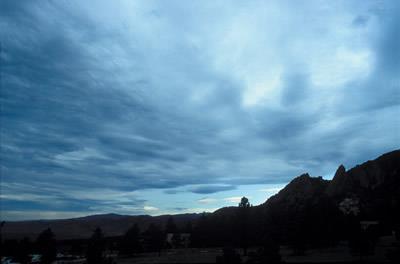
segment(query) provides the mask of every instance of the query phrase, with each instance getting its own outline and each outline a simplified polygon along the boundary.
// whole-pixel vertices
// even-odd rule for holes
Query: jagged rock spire
[[[344,165],[341,164],[336,171],[334,176],[333,179],[341,178],[346,174],[346,170],[344,166]]]

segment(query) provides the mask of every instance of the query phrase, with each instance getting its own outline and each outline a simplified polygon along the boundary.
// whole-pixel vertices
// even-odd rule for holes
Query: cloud
[[[282,188],[283,187],[273,187],[271,188],[267,188],[261,189],[258,191],[270,193],[275,193],[279,192]]]
[[[8,210],[5,215],[3,213],[2,216],[2,220],[19,221],[29,220],[36,219],[44,220],[47,219],[66,219],[71,218],[82,217],[90,215],[92,212],[70,211],[54,211],[34,210],[25,209],[25,208],[22,210]]]
[[[61,154],[56,155],[54,159],[59,160],[62,162],[77,161],[81,161],[83,160],[92,158],[97,159],[105,159],[105,156],[104,156],[100,154],[94,149],[84,148],[85,149],[74,151],[72,151]]]
[[[83,214],[88,215],[98,213],[110,213],[110,212],[122,214],[143,214],[148,208],[144,205],[147,201],[137,196],[136,192],[125,192],[109,189],[92,189],[88,188],[76,190],[65,190],[56,185],[50,184],[46,184],[38,186],[34,186],[23,184],[13,184],[1,183],[2,192],[1,196],[2,202],[2,218],[7,219],[13,215],[17,208],[22,209],[36,209],[36,211],[49,211],[60,212],[61,217],[63,211],[67,211],[80,212],[79,216]]]
[[[227,201],[231,203],[236,203],[236,204],[240,203],[240,202],[242,198],[243,197],[238,196],[236,197],[229,197],[222,199],[225,201]],[[252,197],[247,197],[250,198]]]
[[[218,200],[214,198],[201,198],[203,199],[199,199],[198,202],[202,204],[211,204],[217,202]]]
[[[194,193],[201,194],[209,194],[226,191],[235,189],[237,187],[230,185],[203,185],[201,186],[196,186],[191,188],[190,191]]]
[[[142,208],[146,211],[153,212],[154,211],[158,211],[159,209],[159,208],[151,206],[145,206]]]
[[[43,211],[90,212],[109,210],[142,214],[148,198],[136,192],[143,190],[155,190],[170,197],[155,206],[161,210],[179,206],[171,205],[174,197],[191,198],[193,208],[201,197],[190,196],[238,190],[237,186],[253,184],[284,184],[293,177],[307,171],[314,175],[331,175],[339,163],[350,167],[399,147],[400,82],[399,77],[398,43],[399,5],[397,1],[320,3],[312,1],[306,4],[258,1],[234,3],[227,1],[192,3],[173,2],[166,4],[159,2],[106,1],[30,2],[5,0],[0,10],[0,36],[2,40],[1,139],[2,207],[9,211],[34,207]]]

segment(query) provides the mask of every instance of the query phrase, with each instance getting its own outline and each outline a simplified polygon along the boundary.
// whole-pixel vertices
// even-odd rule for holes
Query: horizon
[[[101,216],[106,216],[110,215],[123,216],[123,217],[128,216],[146,216],[153,217],[168,216],[172,216],[190,214],[196,214],[213,213],[221,209],[231,207],[237,207],[237,203],[236,205],[227,205],[219,208],[215,208],[211,211],[193,212],[168,213],[168,212],[157,214],[125,214],[111,213],[103,212],[95,214],[86,215],[86,214],[79,215],[79,214],[72,217],[62,218],[56,218],[52,217],[48,218],[28,219],[14,219],[10,220],[4,219],[0,219],[1,221],[16,222],[35,221],[68,220],[83,218]],[[251,206],[259,206],[265,203],[273,196],[277,194],[289,184],[293,180],[301,176],[301,175],[293,178],[291,181],[281,188],[275,188],[267,198],[262,202],[258,204],[251,204]],[[326,181],[331,181],[334,177],[327,179],[320,176],[314,176],[310,175],[311,178],[317,178],[322,177]],[[378,158],[384,155],[395,151],[399,151],[400,149],[396,149],[383,154],[375,158]],[[240,197],[235,197],[235,200],[239,200]],[[362,164],[358,164],[354,167],[349,170],[351,170],[357,166]],[[363,164],[371,160],[371,159],[364,162]],[[340,163],[339,167],[343,165]],[[348,168],[344,168],[348,171]],[[307,172],[303,174],[308,174]]]
[[[328,4],[317,0],[299,4],[285,1],[219,2],[147,1],[53,1],[33,2],[5,0],[0,3],[0,140],[0,218],[7,221],[64,219],[102,214],[137,215],[159,215],[210,212],[226,206],[237,206],[243,196],[249,198],[251,204],[261,204],[280,190],[294,178],[304,173],[330,180],[341,163],[348,169],[400,147],[400,84],[399,1],[340,1]]]

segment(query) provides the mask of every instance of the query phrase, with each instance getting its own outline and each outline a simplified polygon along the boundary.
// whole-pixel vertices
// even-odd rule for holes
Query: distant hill
[[[378,220],[391,228],[400,223],[400,149],[385,154],[374,160],[368,161],[347,171],[343,165],[339,166],[332,180],[325,180],[320,177],[312,177],[306,173],[297,177],[278,193],[270,198],[263,204],[251,207],[250,220],[254,240],[261,239],[262,233],[278,233],[283,240],[291,241],[291,234],[299,234],[306,229],[308,233],[303,235],[311,241],[319,241],[320,237],[340,236],[343,214],[340,207],[346,199],[354,200],[359,211],[358,219]],[[163,226],[170,216],[166,215],[152,217],[147,215],[133,216],[108,214],[61,220],[50,220],[7,222],[3,229],[4,238],[20,238],[27,236],[34,238],[45,228],[50,227],[59,239],[84,238],[89,237],[97,226],[102,228],[106,236],[118,236],[123,234],[129,227],[136,222],[143,231],[151,222]],[[213,240],[224,239],[229,240],[235,227],[234,222],[238,207],[224,207],[207,216],[207,230],[211,230],[209,236],[214,236]],[[189,221],[196,221],[205,223],[200,214],[180,214],[173,216],[175,223],[182,227]]]
[[[119,236],[124,234],[129,227],[136,223],[141,230],[145,230],[151,223],[158,225],[164,226],[168,219],[171,215],[154,216],[144,215],[135,216],[112,214],[103,214],[99,215],[93,215],[84,217],[68,219],[52,220],[41,220],[23,221],[7,222],[3,228],[3,237],[20,239],[26,236],[35,239],[40,232],[49,227],[50,227],[55,234],[57,239],[84,239],[90,237],[96,227],[100,227],[106,236]],[[201,214],[179,214],[173,216],[174,221],[178,227],[184,227],[188,221],[192,221],[198,218]]]

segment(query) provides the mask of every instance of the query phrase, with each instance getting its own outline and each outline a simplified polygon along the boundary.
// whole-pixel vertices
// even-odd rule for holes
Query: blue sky
[[[398,1],[255,1],[24,1],[4,0],[0,2],[1,76],[1,218],[9,220],[70,217],[101,213],[140,214],[160,214],[211,211],[223,206],[236,205],[240,196],[247,195],[253,204],[262,203],[296,176],[306,172],[329,179],[340,163],[349,168],[383,153],[399,148],[400,122],[400,13]]]

